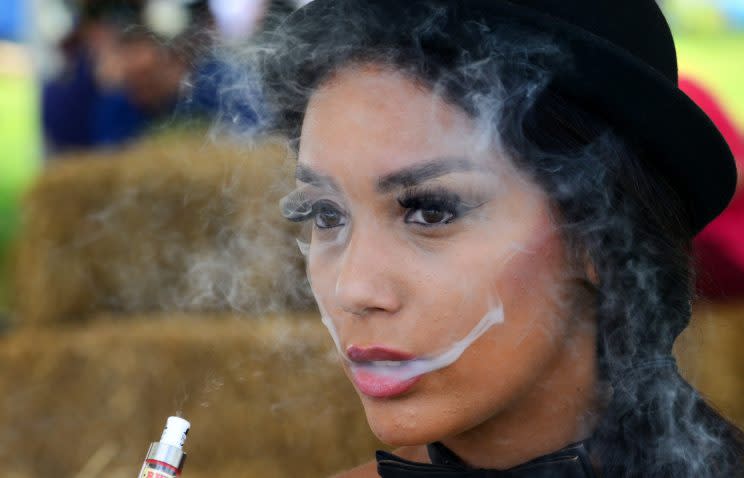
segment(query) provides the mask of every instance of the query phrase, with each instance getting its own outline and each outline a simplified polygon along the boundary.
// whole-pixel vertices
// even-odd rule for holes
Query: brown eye
[[[446,190],[422,191],[414,189],[408,191],[398,199],[398,204],[407,211],[404,217],[406,223],[429,227],[437,227],[452,223],[473,208],[462,201],[458,195]]]
[[[316,206],[315,219],[315,224],[318,228],[327,229],[337,227],[344,225],[342,213],[336,208],[329,204],[325,203],[326,204],[320,204]]]
[[[447,214],[443,211],[435,209],[429,209],[421,211],[421,216],[424,222],[431,224],[440,223],[446,220]]]
[[[416,223],[424,225],[428,225],[445,224],[450,222],[456,217],[453,213],[442,209],[432,208],[428,208],[426,209],[418,209],[410,211],[406,218],[406,222],[412,223]]]

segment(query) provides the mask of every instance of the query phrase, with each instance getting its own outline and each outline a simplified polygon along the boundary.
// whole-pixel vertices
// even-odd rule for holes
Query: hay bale
[[[744,303],[739,302],[731,303],[703,303],[696,306],[691,324],[681,335],[675,345],[675,351],[682,374],[698,389],[707,400],[725,416],[744,429],[744,352]]]
[[[102,311],[125,313],[164,310],[218,311],[239,310],[251,313],[306,309],[309,304],[302,263],[293,238],[296,231],[278,214],[278,200],[293,184],[292,162],[283,146],[269,143],[250,149],[225,141],[208,141],[203,134],[182,134],[153,138],[123,151],[83,155],[53,162],[36,183],[24,201],[24,219],[15,262],[14,309],[21,321],[34,324],[80,320]]]
[[[0,468],[5,476],[72,476],[105,461],[106,476],[135,476],[150,442],[158,440],[167,416],[179,412],[193,423],[187,444],[188,457],[185,477],[321,477],[373,458],[373,450],[380,446],[369,430],[356,394],[342,373],[330,340],[317,317],[246,319],[211,317],[195,320],[188,317],[171,317],[164,321],[142,316],[128,321],[97,320],[85,326],[26,328],[0,340]]]
[[[187,477],[218,478],[232,476],[323,476],[372,458],[372,450],[379,446],[367,428],[358,399],[340,371],[329,338],[316,317],[241,319],[213,316],[199,318],[173,315],[165,317],[141,316],[122,321],[115,317],[99,318],[87,324],[21,328],[0,339],[0,467],[4,475],[20,478],[44,476],[74,476],[104,461],[108,477],[133,476],[149,442],[158,438],[165,416],[180,412],[192,421]],[[718,306],[713,309],[698,309],[692,325],[680,339],[676,350],[683,372],[725,415],[744,426],[744,411],[740,397],[744,391],[741,318],[744,306]]]

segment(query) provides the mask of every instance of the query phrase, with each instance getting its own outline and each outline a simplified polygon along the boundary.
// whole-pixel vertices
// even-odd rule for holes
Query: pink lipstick
[[[381,346],[361,347],[351,345],[347,350],[347,355],[352,362],[351,369],[352,379],[359,391],[368,396],[376,398],[390,398],[401,395],[407,392],[420,380],[421,376],[404,379],[397,377],[394,371],[396,364],[375,364],[375,362],[403,362],[412,360],[416,357],[409,353],[404,352]]]

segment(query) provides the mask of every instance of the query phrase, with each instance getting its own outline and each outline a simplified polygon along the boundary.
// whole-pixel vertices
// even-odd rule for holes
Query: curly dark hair
[[[671,355],[674,341],[690,321],[694,273],[691,258],[692,229],[684,203],[666,179],[645,158],[652,154],[641,141],[625,135],[579,98],[566,96],[552,81],[555,72],[571,65],[570,51],[558,38],[505,19],[497,24],[476,19],[454,24],[447,6],[407,8],[405,15],[393,16],[371,2],[335,2],[332,7],[318,8],[310,15],[301,10],[265,37],[254,59],[269,114],[264,125],[268,132],[279,132],[294,140],[298,139],[306,104],[313,91],[336,71],[351,64],[374,63],[390,66],[442,95],[475,117],[493,126],[493,132],[518,167],[540,184],[560,211],[560,225],[567,248],[576,261],[591,260],[598,279],[584,285],[591,291],[598,326],[597,349],[601,383],[612,393],[589,445],[605,477],[744,477],[744,434],[714,411],[677,370]]]

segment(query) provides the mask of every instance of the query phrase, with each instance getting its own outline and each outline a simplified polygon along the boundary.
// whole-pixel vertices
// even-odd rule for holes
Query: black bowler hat
[[[314,0],[292,16],[312,16],[316,10],[332,9],[338,6],[373,6],[390,11],[391,21],[416,5],[446,6],[454,17],[447,20],[451,24],[473,19],[481,21],[509,19],[554,35],[564,41],[571,53],[571,67],[558,72],[553,79],[553,87],[571,100],[600,114],[628,138],[645,146],[650,165],[668,180],[685,203],[690,216],[692,231],[697,233],[726,207],[734,193],[737,179],[735,163],[727,143],[707,115],[677,87],[678,79],[675,45],[668,25],[655,0]]]

